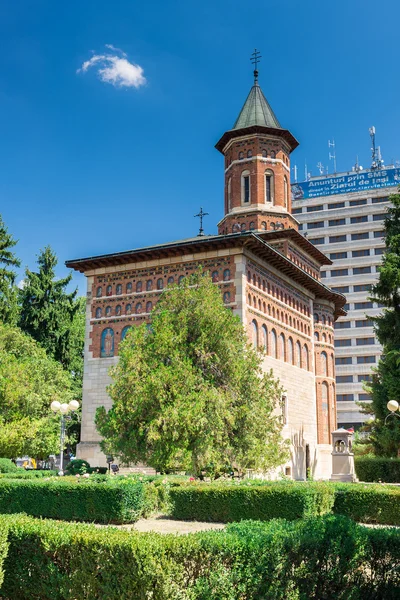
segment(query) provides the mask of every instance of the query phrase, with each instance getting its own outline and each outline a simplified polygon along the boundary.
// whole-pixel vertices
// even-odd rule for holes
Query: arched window
[[[308,372],[309,370],[309,355],[308,348],[306,344],[304,344],[303,349],[303,366]]]
[[[140,314],[142,311],[142,305],[140,302],[136,304],[136,308],[135,310],[136,314]]]
[[[266,158],[267,156],[267,152],[264,148],[262,151],[262,157]]]
[[[111,296],[112,294],[112,286],[110,285],[108,285],[106,289],[106,294],[107,296]]]
[[[263,221],[261,223],[261,230],[266,230],[267,226],[266,227],[266,223],[267,222]]]
[[[218,271],[214,271],[213,273],[212,271],[212,282],[218,282],[219,278],[219,274]]]
[[[163,288],[163,279],[161,278],[160,277],[157,281],[157,288],[158,290],[162,290]]]
[[[150,313],[152,310],[152,302],[150,301],[149,300],[146,304],[146,313]]]
[[[251,296],[252,295],[248,294],[248,305],[251,306]]]
[[[178,284],[181,284],[183,281],[185,277],[182,275],[180,277],[179,275]]]
[[[288,181],[286,176],[284,176],[284,207],[287,208],[288,206]]]
[[[128,284],[127,282],[126,289],[126,293],[128,294],[132,292],[132,284],[130,281]]]
[[[105,315],[107,316],[111,316],[111,312],[112,312],[111,306],[107,306],[105,311]]]
[[[257,306],[257,301],[255,296],[253,296],[253,305],[255,309]]]
[[[252,152],[253,151],[249,150],[247,152],[247,158],[251,158],[252,156]]]
[[[284,334],[280,334],[280,359],[283,361],[285,361],[286,357],[285,339]]]
[[[102,295],[102,288],[100,285],[97,289],[96,293],[96,297],[101,297]]]
[[[324,314],[322,316],[322,324],[325,325],[326,323],[326,318]]]
[[[241,229],[239,224],[238,223],[234,223],[232,226],[232,233],[236,233],[240,231],[240,229]]]
[[[331,377],[334,377],[335,371],[335,363],[334,356],[335,355],[331,354]]]
[[[142,290],[142,281],[138,281],[136,285],[136,292],[141,292]]]
[[[289,337],[288,342],[288,362],[293,365],[294,359],[294,350],[293,341],[291,337]]]
[[[276,153],[275,151],[271,151],[271,158],[274,159],[276,158]]]
[[[327,354],[326,352],[322,352],[320,356],[321,356],[321,374],[327,376],[328,376],[328,359]]]
[[[229,178],[228,183],[227,190],[227,194],[228,212],[229,212],[231,208],[231,178]]]
[[[230,279],[230,271],[229,269],[225,269],[223,273],[223,280],[225,281],[229,281]]]
[[[267,327],[264,325],[263,324],[261,329],[262,335],[262,345],[266,353],[268,350],[268,334]]]
[[[119,283],[116,287],[116,294],[118,295],[122,294],[122,285],[120,284]]]
[[[319,318],[318,314],[314,313],[314,321],[315,323],[319,323]]]
[[[251,201],[250,178],[250,171],[246,170],[242,172],[241,177],[241,202],[245,205],[250,203]]]
[[[287,425],[288,415],[288,399],[286,395],[282,395],[281,402],[282,419],[282,423],[283,425]]]
[[[152,286],[153,284],[152,280],[148,280],[146,283],[146,289],[147,291],[151,291],[152,290]]]
[[[256,321],[254,319],[252,322],[252,340],[253,346],[254,348],[258,348],[258,326]]]
[[[271,356],[274,358],[278,358],[277,353],[277,337],[276,333],[274,329],[272,329],[271,334]]]
[[[175,277],[171,276],[169,278],[168,276],[167,284],[170,285],[174,284],[174,278]]]
[[[130,315],[132,311],[132,306],[131,304],[127,304],[125,308],[125,311],[127,315]]]
[[[95,314],[96,318],[101,318],[102,316],[102,310],[99,306],[96,310]]]
[[[239,152],[238,157],[239,160],[242,160],[244,158],[244,154],[243,152]]]
[[[261,301],[262,300],[258,299],[258,308],[260,312],[261,310],[261,306],[262,308],[261,302]]]
[[[322,342],[325,343],[326,343],[327,340],[326,335],[324,332],[322,335]]]
[[[230,292],[228,291],[223,294],[223,299],[224,303],[230,303]]]
[[[240,227],[241,231],[244,232],[246,231],[246,224],[244,223],[242,223]]]
[[[116,311],[115,312],[116,316],[120,316],[121,314],[121,305],[117,305],[116,307]]]
[[[300,368],[301,368],[301,346],[299,341],[297,341],[296,344],[296,366]]]
[[[101,337],[101,357],[105,358],[114,356],[114,332],[112,328],[107,328],[103,330]]]
[[[319,341],[319,334],[316,330],[316,332],[314,332],[314,337],[316,341]]]
[[[272,171],[268,169],[265,173],[265,202],[268,203],[272,203],[273,205],[274,199],[274,175]]]
[[[251,231],[255,229],[255,224],[254,222],[250,222],[249,227],[250,231]]]
[[[122,329],[121,336],[121,340],[122,342],[125,338],[128,332],[132,327],[133,326],[128,325]]]

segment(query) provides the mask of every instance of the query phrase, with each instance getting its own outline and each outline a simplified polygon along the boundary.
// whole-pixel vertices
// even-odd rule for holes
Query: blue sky
[[[291,157],[303,176],[305,160],[314,175],[319,161],[328,165],[328,139],[335,138],[338,170],[349,170],[358,156],[363,167],[370,164],[369,126],[374,125],[386,164],[400,157],[400,86],[397,44],[400,2],[388,0],[380,6],[371,0],[299,1],[246,3],[235,0],[180,0],[141,2],[134,0],[68,0],[2,0],[0,7],[0,36],[3,48],[0,58],[0,212],[13,235],[20,240],[16,250],[23,264],[33,268],[38,250],[50,243],[60,259],[59,276],[66,274],[64,260],[138,247],[196,235],[198,225],[193,216],[202,205],[209,214],[205,224],[206,233],[214,233],[223,210],[223,161],[214,146],[223,132],[232,126],[252,84],[252,69],[249,57],[255,46],[261,51],[260,85],[283,126],[291,130],[301,144]],[[74,283],[84,292],[84,277],[74,274]]]

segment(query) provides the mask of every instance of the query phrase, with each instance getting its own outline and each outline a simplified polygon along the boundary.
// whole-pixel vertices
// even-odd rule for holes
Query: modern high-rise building
[[[381,309],[379,305],[370,301],[370,289],[378,277],[379,268],[385,248],[384,233],[384,221],[389,203],[389,197],[400,183],[400,167],[377,168],[313,177],[306,181],[292,185],[293,208],[292,212],[300,222],[300,229],[307,239],[331,259],[333,264],[322,269],[323,282],[332,289],[345,295],[347,315],[341,318],[334,324],[335,334],[336,390],[338,425],[357,429],[367,417],[360,412],[356,402],[370,400],[364,389],[364,383],[370,379],[372,368],[377,365],[382,350],[376,338],[370,317],[377,316]]]

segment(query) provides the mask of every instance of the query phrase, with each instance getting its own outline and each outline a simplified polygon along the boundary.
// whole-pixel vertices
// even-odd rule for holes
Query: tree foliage
[[[56,277],[55,269],[58,261],[54,253],[48,245],[39,255],[37,263],[39,267],[37,273],[26,269],[24,286],[20,293],[21,312],[19,325],[23,330],[34,338],[46,350],[47,354],[59,362],[65,369],[71,373],[75,382],[76,394],[80,396],[82,384],[83,366],[83,355],[85,312],[85,300],[77,297],[77,289],[69,294],[66,290],[72,279],[71,274],[64,278],[60,279]]]
[[[382,456],[396,456],[400,448],[400,419],[393,417],[386,419],[388,414],[387,402],[392,399],[400,400],[400,250],[400,193],[390,195],[391,206],[385,219],[386,249],[380,269],[379,280],[372,288],[371,299],[385,306],[381,315],[373,318],[376,335],[383,348],[383,354],[373,375],[371,384],[367,388],[372,396],[372,404],[360,403],[363,412],[374,417],[364,428],[368,433],[367,443],[371,443],[375,454]]]
[[[0,456],[12,458],[26,454],[38,458],[45,458],[49,454],[58,452],[59,420],[50,413],[50,405],[53,400],[68,402],[72,397],[70,377],[62,368],[60,364],[47,356],[45,350],[36,342],[17,328],[0,324]]]
[[[18,242],[9,233],[0,215],[0,322],[11,324],[16,324],[18,317],[18,291],[15,282],[16,274],[14,268],[20,267],[20,261],[12,250]]]
[[[231,466],[242,472],[247,468],[267,470],[283,463],[287,456],[287,446],[281,437],[282,421],[273,413],[280,401],[282,390],[278,382],[261,370],[262,355],[249,346],[241,322],[223,304],[220,292],[209,278],[199,272],[179,285],[165,290],[152,313],[152,324],[150,329],[144,325],[132,329],[120,347],[120,361],[111,371],[114,381],[108,390],[114,403],[108,414],[104,408],[99,408],[96,417],[97,427],[104,439],[102,446],[106,452],[112,451],[128,463],[144,462],[160,471],[185,470],[200,475],[205,472],[213,475]]]

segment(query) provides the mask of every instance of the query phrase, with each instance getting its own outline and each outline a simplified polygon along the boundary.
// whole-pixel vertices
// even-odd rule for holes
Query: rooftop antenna
[[[204,236],[203,221],[203,217],[209,215],[209,213],[203,212],[203,210],[201,206],[200,211],[197,215],[194,215],[195,218],[198,217],[200,218],[200,227],[199,231],[198,236]]]
[[[307,164],[305,161],[305,181],[309,181],[311,177],[311,173],[309,171],[308,173]]]
[[[338,173],[337,172],[336,159],[335,145],[335,141],[333,139],[332,143],[329,139],[328,142],[328,149],[333,148],[332,153],[332,155],[329,149],[329,160],[333,160],[334,170],[334,174]]]
[[[377,170],[383,168],[384,164],[381,154],[380,146],[376,147],[375,142],[375,135],[376,131],[373,125],[369,130],[372,145],[371,149],[372,157],[371,170]]]
[[[359,158],[357,154],[356,159],[356,161],[354,167],[353,165],[352,171],[357,172],[357,173],[363,170],[363,168],[359,163]]]
[[[318,162],[317,167],[321,176],[322,175],[325,173],[325,169],[321,161],[319,161],[319,164]]]
[[[297,183],[298,173],[298,169],[296,163],[293,168],[292,166],[292,169],[294,173],[294,182]]]
[[[258,81],[258,69],[257,67],[259,62],[262,57],[260,53],[257,49],[255,49],[251,56],[250,60],[254,66],[254,82],[257,83]]]

